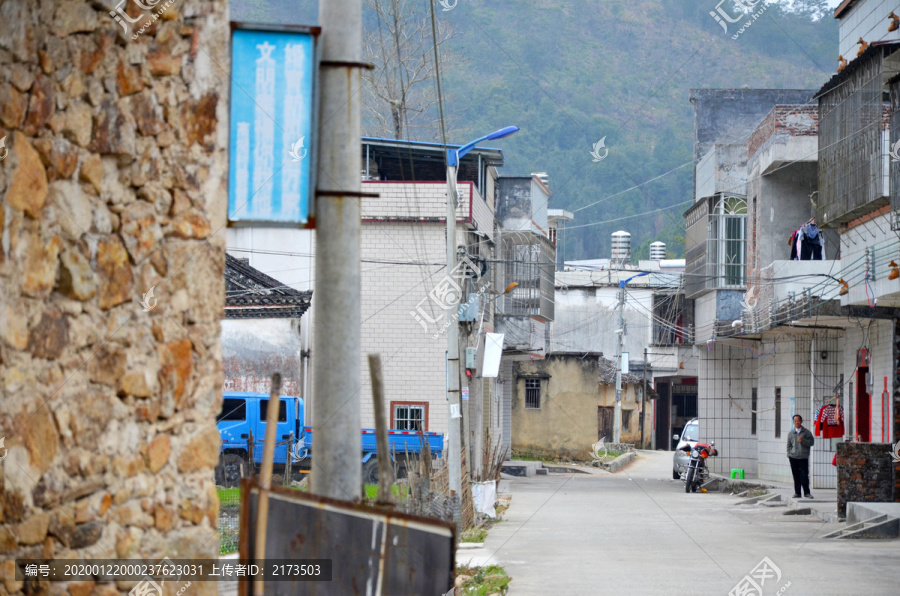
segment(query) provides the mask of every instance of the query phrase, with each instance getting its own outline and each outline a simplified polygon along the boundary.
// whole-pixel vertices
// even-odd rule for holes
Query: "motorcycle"
[[[684,474],[685,488],[686,493],[696,492],[709,478],[709,471],[706,462],[707,458],[711,456],[717,456],[718,453],[714,446],[715,442],[713,441],[709,444],[699,442],[695,443],[693,447],[686,445],[682,450],[690,454],[690,461]]]

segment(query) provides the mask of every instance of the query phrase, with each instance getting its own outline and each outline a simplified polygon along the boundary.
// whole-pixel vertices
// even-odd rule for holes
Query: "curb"
[[[614,473],[619,471],[631,463],[636,459],[637,455],[635,451],[630,451],[621,455],[609,463],[601,464],[599,467],[606,470],[611,473]]]

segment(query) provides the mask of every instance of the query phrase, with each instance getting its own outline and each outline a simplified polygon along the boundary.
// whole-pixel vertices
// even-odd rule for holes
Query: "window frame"
[[[524,378],[525,385],[524,400],[524,408],[527,410],[540,410],[541,408],[542,378]],[[530,390],[532,391],[537,390],[537,405],[529,405],[529,395]],[[531,386],[528,384],[534,384]],[[532,397],[534,393],[531,393]]]
[[[429,414],[429,402],[423,401],[390,401],[390,428],[394,430],[416,431],[416,429],[405,428],[400,430],[397,426],[397,407],[418,408],[422,408],[423,415],[422,422],[422,432],[429,432],[428,428]]]
[[[287,423],[287,399],[279,399],[279,410],[277,423]],[[267,422],[267,414],[268,404],[271,398],[261,399],[259,402],[260,418],[260,422],[265,423]]]
[[[247,417],[246,411],[247,409],[247,400],[242,398],[224,397],[222,408],[216,418],[216,422],[247,422]],[[240,402],[240,405],[226,412],[226,404],[229,402]],[[237,414],[242,413],[243,414],[241,418],[230,417],[231,414]]]

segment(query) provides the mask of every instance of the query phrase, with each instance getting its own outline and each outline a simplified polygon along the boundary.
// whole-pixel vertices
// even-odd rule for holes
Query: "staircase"
[[[824,538],[849,539],[895,539],[900,537],[900,519],[884,514],[853,524],[824,536]]]

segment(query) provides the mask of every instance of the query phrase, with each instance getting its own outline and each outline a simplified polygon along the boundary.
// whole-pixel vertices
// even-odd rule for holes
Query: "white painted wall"
[[[841,234],[842,265],[840,275],[849,283],[850,289],[849,294],[841,297],[841,304],[867,305],[874,294],[878,306],[900,307],[900,279],[888,280],[890,269],[888,265],[892,260],[900,265],[900,242],[896,233],[891,231],[889,214],[883,214],[870,221],[850,228]],[[865,251],[868,247],[874,249],[873,263],[875,280],[869,279],[870,288],[867,297],[866,278]]]
[[[614,359],[618,340],[615,332],[618,328],[618,287],[596,287],[592,288],[572,287],[557,287],[555,295],[555,319],[550,326],[551,351],[562,352],[576,352],[583,351],[602,352],[606,358]],[[627,331],[625,338],[624,350],[630,353],[631,360],[643,361],[643,349],[650,344],[652,332],[650,317],[652,309],[652,290],[644,288],[633,288],[629,286],[624,314]]]

